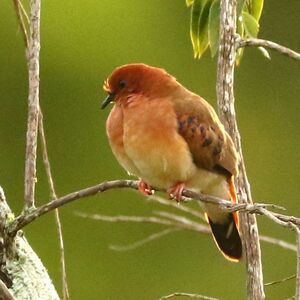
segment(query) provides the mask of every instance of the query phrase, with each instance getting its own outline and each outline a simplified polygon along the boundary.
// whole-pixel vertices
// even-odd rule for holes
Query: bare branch
[[[61,277],[62,283],[63,295],[63,299],[65,300],[70,298],[69,293],[67,277],[65,261],[64,242],[63,238],[62,227],[58,208],[56,208],[54,212],[55,212],[55,219],[58,235],[59,239],[60,255],[61,274],[62,278]]]
[[[237,49],[243,47],[251,46],[256,47],[263,47],[271,49],[276,51],[291,58],[296,60],[300,60],[300,53],[297,52],[289,48],[283,46],[274,42],[262,39],[255,38],[251,38],[243,39],[239,37],[236,40],[236,47]]]
[[[5,300],[13,300],[15,299],[11,293],[2,280],[0,280],[0,299]]]
[[[172,227],[173,228],[168,228],[155,233],[150,235],[143,239],[137,241],[133,243],[131,243],[127,245],[111,245],[108,247],[112,250],[117,251],[127,251],[136,249],[148,243],[161,238],[169,234],[180,230],[180,228]]]
[[[37,138],[38,128],[39,106],[39,64],[40,42],[40,0],[31,0],[30,5],[30,33],[28,53],[29,88],[28,105],[27,136],[26,134],[26,149],[25,174],[24,211],[34,208],[35,194],[36,172],[36,160]]]
[[[44,131],[43,120],[43,116],[41,110],[39,106],[39,114],[38,121],[39,119],[38,125],[41,141],[43,156],[43,161],[45,166],[48,182],[50,193],[50,199],[57,199],[56,193],[54,188],[54,184],[51,172],[50,163],[48,155],[45,135]],[[63,292],[63,299],[69,299],[69,293],[68,289],[66,273],[65,264],[64,245],[63,241],[62,228],[60,220],[58,208],[55,211],[55,219],[58,232],[60,249],[61,265],[62,280]],[[23,34],[24,43],[25,43],[26,52],[28,51],[29,41],[26,26],[30,23],[26,11],[23,6],[20,0],[13,0],[14,2],[16,12],[20,27]],[[26,25],[24,21],[24,17],[26,21]]]
[[[296,277],[295,273],[294,275],[289,276],[280,280],[269,282],[264,284],[265,286],[269,286],[278,284],[283,283],[287,281],[295,278]]]
[[[221,0],[219,47],[217,75],[217,93],[219,113],[222,122],[233,140],[240,157],[239,170],[239,175],[236,179],[236,185],[239,198],[239,202],[252,205],[252,197],[244,163],[240,136],[237,124],[234,103],[234,72],[236,52],[235,40],[236,34],[236,9],[237,1],[233,0]],[[255,214],[241,214],[241,218],[240,227],[242,235],[243,247],[247,272],[247,297],[250,299],[265,299],[264,293],[263,278],[261,259],[261,254],[258,230]]]
[[[167,226],[175,226],[174,230],[177,229],[193,230],[199,233],[208,234],[212,233],[209,226],[199,223],[178,215],[160,211],[155,213],[159,215],[163,218],[159,218],[150,216],[145,217],[141,216],[111,216],[95,214],[93,215],[88,214],[79,212],[75,212],[75,214],[81,217],[94,219],[106,222],[123,222],[146,223],[154,223]],[[279,239],[267,236],[260,235],[260,240],[271,244],[276,245],[284,249],[290,250],[296,252],[297,250],[296,245],[287,242]],[[170,224],[170,220],[175,222]],[[131,245],[135,245],[131,243],[128,247],[128,249]],[[125,251],[127,246],[124,246],[124,251]],[[149,238],[145,238],[146,241]],[[170,219],[166,220],[165,218]]]
[[[158,299],[159,300],[163,300],[168,299],[179,296],[183,296],[196,299],[209,300],[219,300],[216,298],[214,298],[198,294],[184,293],[180,292],[177,292],[164,296]]]
[[[10,236],[14,236],[16,232],[30,223],[40,216],[53,210],[61,206],[81,198],[92,196],[98,193],[104,192],[111,189],[120,188],[126,188],[137,189],[138,185],[138,181],[126,180],[117,180],[113,181],[107,181],[94,186],[71,193],[57,199],[49,202],[35,209],[28,213],[19,215],[12,223],[8,225],[7,231]],[[300,224],[300,219],[293,216],[288,216],[281,214],[271,212],[265,208],[270,207],[268,206],[274,207],[274,205],[264,204],[249,204],[245,203],[235,204],[230,201],[207,195],[196,193],[185,189],[183,192],[184,197],[192,198],[187,201],[196,200],[206,202],[218,205],[225,211],[231,212],[236,211],[244,212],[248,215],[255,214],[259,214],[264,215],[273,221],[280,225],[287,226],[287,223],[299,226]]]
[[[280,246],[282,248],[296,252],[297,252],[297,246],[295,245],[282,240],[267,236],[261,235],[259,237],[261,241],[263,241],[272,244]]]
[[[47,145],[44,128],[43,121],[43,115],[41,110],[40,108],[39,115],[39,131],[41,143],[42,152],[43,156],[43,161],[45,168],[46,173],[49,187],[50,195],[50,197],[52,200],[57,199],[57,195],[55,190],[54,183],[52,175],[51,167],[48,154]]]
[[[179,215],[170,213],[171,212],[159,211],[154,211],[154,214],[171,220],[181,224],[187,229],[190,229],[206,233],[210,233],[210,228],[209,230],[208,226],[198,223]]]
[[[47,176],[50,194],[50,198],[53,200],[57,200],[57,195],[55,190],[54,183],[52,175],[50,162],[48,154],[45,133],[43,123],[43,115],[40,109],[39,116],[39,130],[41,141],[41,145],[43,156],[43,160]],[[58,233],[60,250],[60,260],[62,280],[63,296],[63,300],[69,299],[69,293],[67,279],[65,261],[64,245],[62,229],[58,208],[55,208],[55,217],[56,225]]]
[[[103,221],[110,222],[124,222],[145,223],[152,223],[170,226],[174,225],[174,222],[160,218],[155,217],[151,216],[152,217],[144,216],[134,216],[118,215],[112,216],[97,214],[90,214],[79,212],[75,212],[76,215],[81,217],[84,218],[88,218],[90,219]]]
[[[68,194],[55,200],[49,202],[35,209],[28,213],[24,214],[24,213],[19,216],[9,225],[8,232],[9,235],[14,236],[16,232],[40,216],[53,210],[65,204],[73,201],[77,199],[86,197],[91,196],[104,191],[114,188],[130,188],[137,189],[137,181],[125,180],[117,180],[115,181],[104,182],[94,186]]]

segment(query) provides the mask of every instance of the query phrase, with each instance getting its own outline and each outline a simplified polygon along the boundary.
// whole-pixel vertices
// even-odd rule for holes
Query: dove
[[[113,106],[106,122],[106,130],[110,146],[114,155],[121,166],[129,173],[136,176],[140,179],[138,188],[143,194],[150,195],[155,188],[167,190],[170,196],[178,201],[182,200],[182,190],[186,189],[232,201],[237,203],[237,197],[234,184],[234,179],[238,174],[238,156],[233,141],[224,128],[212,106],[203,98],[187,89],[163,69],[140,63],[124,65],[116,68],[104,83],[103,89],[108,93],[101,106],[102,110],[112,101]],[[215,242],[222,254],[228,259],[235,262],[239,261],[242,256],[242,245],[239,230],[239,218],[237,213],[229,213],[222,210],[218,205],[211,203],[203,203],[203,208]]]

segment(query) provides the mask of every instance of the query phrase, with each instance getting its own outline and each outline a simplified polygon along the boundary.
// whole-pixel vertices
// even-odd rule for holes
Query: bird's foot
[[[171,199],[175,199],[178,202],[182,201],[182,193],[185,187],[185,184],[181,182],[180,182],[176,184],[175,185],[168,189],[168,193]]]
[[[155,192],[154,191],[151,187],[151,186],[146,183],[146,182],[141,179],[139,182],[138,186],[138,190],[143,194],[149,196],[147,195],[151,195]]]

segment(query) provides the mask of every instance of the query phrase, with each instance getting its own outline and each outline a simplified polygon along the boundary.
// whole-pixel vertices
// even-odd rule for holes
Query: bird
[[[187,89],[163,69],[140,63],[118,66],[104,82],[103,88],[108,95],[100,106],[103,110],[110,102],[114,103],[106,122],[106,131],[111,149],[119,164],[130,174],[139,177],[138,191],[146,195],[151,195],[154,189],[165,189],[170,196],[178,201],[182,200],[182,191],[186,189],[232,201],[237,202],[234,179],[238,174],[238,164],[239,158],[232,139],[226,131],[213,107],[203,98]],[[238,213],[227,213],[214,203],[204,203],[203,207],[207,221],[210,226],[213,238],[218,248],[227,259],[236,263],[242,259],[242,244],[239,232],[239,220]]]

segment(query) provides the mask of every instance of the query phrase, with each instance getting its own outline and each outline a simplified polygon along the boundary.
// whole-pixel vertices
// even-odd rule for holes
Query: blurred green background
[[[41,47],[41,86],[40,95],[51,162],[58,194],[62,195],[110,179],[128,178],[111,153],[105,133],[105,121],[110,110],[100,111],[99,103],[105,95],[102,89],[103,81],[115,67],[126,63],[141,62],[165,68],[189,89],[203,96],[215,106],[215,89],[216,63],[207,52],[200,61],[194,60],[189,34],[189,12],[184,0],[120,1],[101,0],[71,1],[42,1]],[[115,190],[70,204],[61,209],[66,255],[66,260],[71,299],[153,299],[177,291],[205,294],[223,299],[245,299],[245,270],[243,262],[239,264],[228,263],[217,250],[211,238],[192,232],[173,233],[166,237],[129,252],[113,252],[108,245],[131,243],[163,228],[157,225],[115,224],[83,219],[75,215],[75,211],[108,214],[146,215],[160,206],[147,203],[139,193],[128,190]],[[255,49],[247,49],[241,65],[236,71],[235,91],[238,119],[253,196],[256,201],[275,203],[286,207],[288,214],[300,216],[298,200],[300,173],[300,137],[299,133],[300,89],[299,63],[271,51],[272,60],[268,61]],[[2,1],[0,7],[0,35],[1,39],[0,58],[0,182],[15,213],[19,213],[22,207],[27,99],[27,74],[23,40],[17,23],[12,1]],[[268,0],[265,5],[261,21],[260,37],[275,41],[300,51],[299,0],[282,1]],[[48,269],[50,275],[59,291],[61,287],[60,278],[58,241],[53,214],[48,214],[27,227],[25,231],[27,238]],[[295,273],[296,253],[262,242],[262,252],[265,282],[281,279]],[[262,217],[258,217],[261,233],[293,242],[295,238],[292,232],[283,229]],[[284,299],[294,295],[294,280],[276,286],[266,287],[267,299]],[[49,200],[46,179],[39,151],[38,169],[37,204],[42,204]]]

